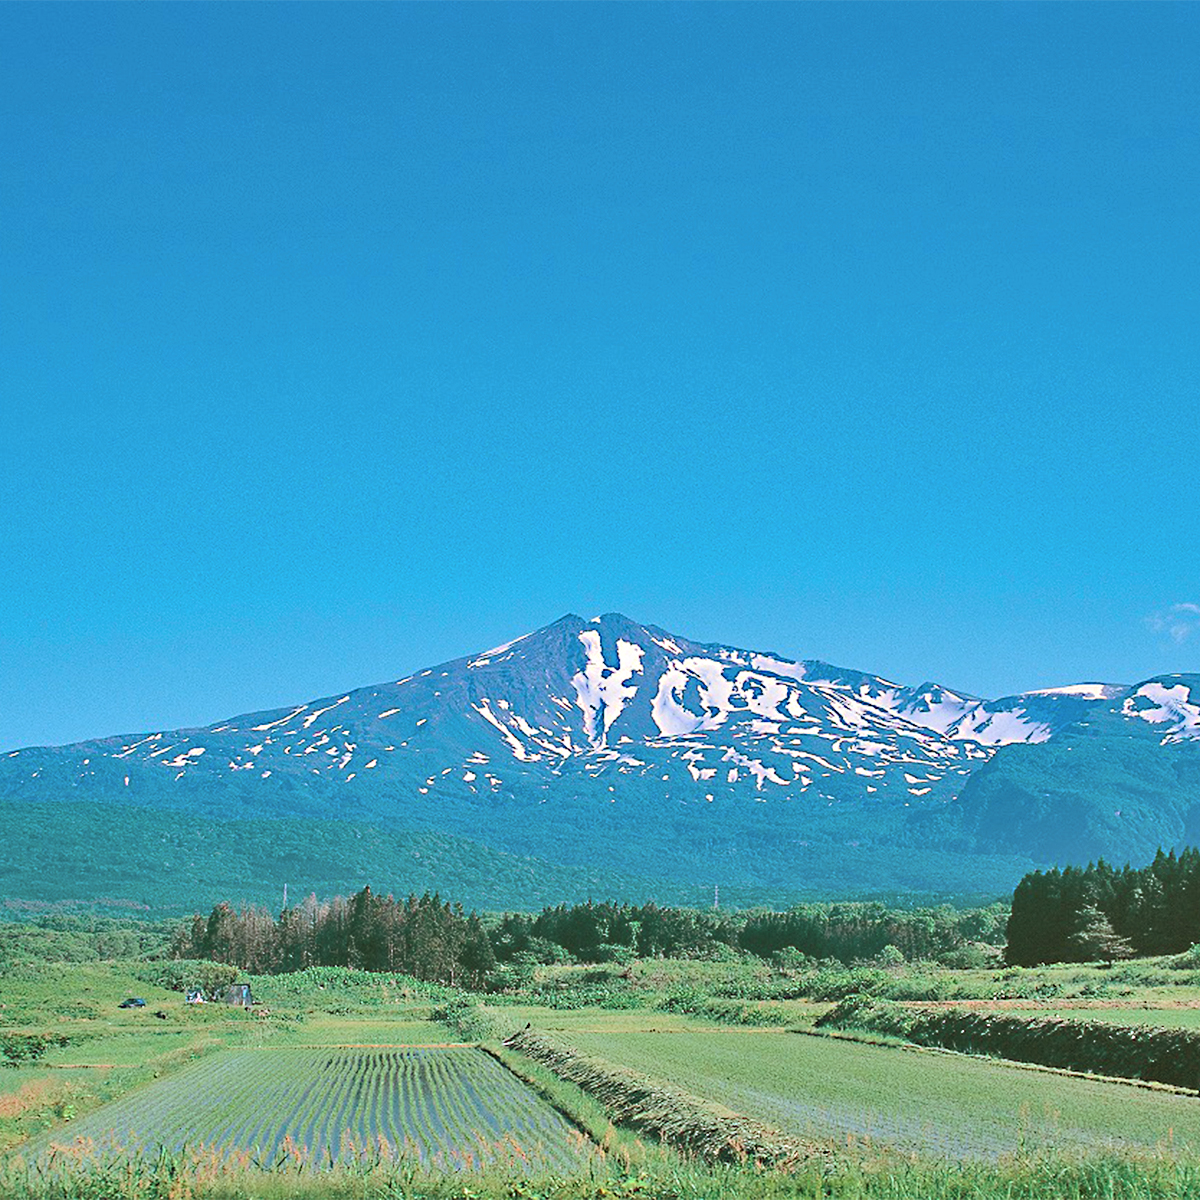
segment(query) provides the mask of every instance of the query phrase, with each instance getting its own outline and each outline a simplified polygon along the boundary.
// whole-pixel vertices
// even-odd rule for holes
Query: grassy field
[[[1192,1154],[1199,1148],[1196,1099],[937,1052],[820,1041],[773,1029],[743,1030],[678,1014],[644,1010],[548,1009],[526,1006],[507,1011],[507,1019],[558,1032],[571,1046],[663,1079],[802,1136],[840,1135],[937,1154],[990,1156],[1046,1150],[1093,1152],[1101,1146],[1161,1148],[1169,1155]],[[1191,1027],[1200,1011],[1195,983],[1177,974],[1178,983],[1169,991],[1157,982],[1130,999],[1076,1001],[1077,1007],[1056,998],[975,1002],[981,1007],[1050,1015]],[[1063,990],[1103,974],[1103,968],[1068,967],[1038,969],[1039,986]],[[781,1002],[793,1017],[792,1029],[806,1029],[829,1005],[800,1000]],[[960,973],[975,976],[967,990],[978,991],[982,972]]]
[[[28,965],[0,978],[0,1031],[52,1031],[67,1036],[69,1044],[50,1050],[38,1064],[0,1070],[0,1154],[40,1131],[76,1122],[103,1103],[171,1075],[194,1062],[225,1051],[265,1047],[366,1046],[444,1040],[446,1032],[428,1021],[432,1001],[417,987],[383,978],[313,974],[251,981],[263,1005],[249,1012],[220,1005],[188,1006],[181,995],[145,981],[140,963]],[[121,1010],[118,1003],[126,996],[144,997],[146,1008]]]
[[[759,963],[642,962],[625,973],[547,967],[528,994],[555,996],[555,1006],[496,996],[485,1011],[497,1029],[533,1024],[584,1052],[626,1066],[783,1131],[841,1146],[835,1167],[768,1180],[682,1162],[606,1127],[602,1108],[569,1084],[534,1082],[590,1130],[607,1152],[578,1174],[556,1134],[542,1136],[555,1176],[528,1176],[520,1194],[499,1179],[512,1162],[478,1172],[475,1195],[546,1197],[619,1196],[615,1182],[642,1179],[629,1196],[822,1198],[826,1200],[989,1200],[993,1197],[1143,1200],[1200,1195],[1200,1101],[1193,1096],[1084,1079],[955,1055],[808,1036],[805,1030],[832,1002],[807,996],[781,998],[791,981]],[[468,1130],[497,1133],[506,1103],[515,1114],[514,1093],[454,1083],[476,1058],[445,1063],[441,1100],[405,1084],[402,1064],[374,1048],[456,1041],[458,1032],[431,1020],[434,1009],[462,994],[406,979],[335,969],[251,980],[259,1005],[250,1013],[215,1005],[189,1007],[178,993],[157,986],[144,962],[101,964],[36,963],[0,973],[0,1031],[54,1031],[70,1039],[36,1064],[0,1070],[0,1158],[83,1137],[179,1147],[185,1140],[223,1140],[244,1158],[206,1167],[209,1182],[180,1192],[150,1164],[137,1192],[89,1167],[92,1191],[40,1191],[28,1177],[0,1176],[0,1196],[57,1200],[68,1195],[146,1199],[191,1194],[217,1200],[303,1196],[460,1196],[464,1186],[416,1173],[421,1159],[459,1166]],[[1086,996],[1113,975],[1101,967],[1069,966],[1002,978],[1008,972],[941,972],[936,989],[952,994],[1016,990],[1047,993],[978,1001],[1001,1008],[1134,1023],[1200,1026],[1200,990],[1189,976],[1127,972],[1119,998]],[[326,1169],[321,1187],[285,1173],[259,1177],[251,1159],[279,1155],[287,1137],[309,1160],[373,1142],[369,1174]],[[528,1159],[550,1110],[533,1092],[517,1084],[532,1132],[513,1135]],[[321,1062],[335,1063],[306,1125],[291,1119],[306,1085],[321,1077]],[[741,995],[742,1010],[784,1014],[786,1025],[733,1025],[725,1008]],[[710,1014],[680,1011],[679,999],[696,995],[720,1001]],[[402,1179],[385,1159],[407,1141],[415,1148]],[[116,1005],[127,994],[146,997],[146,1009],[122,1011]],[[923,973],[908,968],[889,976],[906,988]],[[477,1137],[467,1152],[482,1162]]]
[[[1160,1003],[1156,1005],[1111,1007],[1101,1006],[1082,1008],[1066,1005],[1042,1010],[1038,1015],[1050,1015],[1071,1019],[1105,1021],[1129,1025],[1151,1025],[1187,1029],[1200,1029],[1200,1005],[1185,1007],[1170,1006]]]
[[[911,1152],[964,1158],[1058,1150],[1075,1152],[1120,1147],[1200,1153],[1200,1104],[1194,1096],[1039,1071],[995,1061],[896,1046],[875,1046],[777,1029],[733,1028],[659,1012],[581,1010],[567,1012],[521,1007],[505,1013],[506,1018],[551,1031],[579,1050],[676,1085],[763,1122],[799,1136],[892,1146]]]

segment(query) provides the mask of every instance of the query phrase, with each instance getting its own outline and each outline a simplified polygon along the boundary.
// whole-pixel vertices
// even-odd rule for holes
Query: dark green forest
[[[400,899],[365,888],[351,896],[321,901],[313,895],[275,915],[264,906],[223,902],[187,923],[26,911],[23,920],[0,923],[0,956],[11,961],[30,953],[44,960],[83,961],[96,958],[173,958],[221,963],[253,973],[280,973],[323,965],[404,973],[423,980],[487,989],[508,968],[558,963],[623,964],[638,958],[717,958],[746,955],[765,960],[850,965],[891,960],[959,966],[981,965],[1001,947],[1010,966],[1097,961],[1181,953],[1200,941],[1200,849],[1158,853],[1148,866],[1115,868],[1104,861],[1029,873],[1017,885],[1011,903],[961,909],[946,905],[909,908],[881,902],[805,903],[778,912],[763,908],[722,909],[608,901],[546,907],[539,912],[470,913],[432,892]]]
[[[900,960],[968,964],[972,949],[1003,944],[1009,965],[1098,961],[1180,953],[1200,941],[1200,850],[1159,852],[1149,866],[1115,868],[1105,862],[1029,873],[1016,887],[1011,904],[964,909],[945,906],[903,909],[876,902],[801,904],[780,912],[757,909],[737,911],[609,902],[551,906],[536,914],[510,911],[483,919],[429,895],[400,902],[365,889],[350,898],[319,902],[313,897],[275,918],[263,908],[218,905],[207,919],[198,915],[173,947],[175,956],[231,963],[252,971],[289,971],[312,965],[349,966],[405,972],[423,979],[483,986],[497,965],[565,962],[606,963],[658,957],[717,957],[730,954],[848,964],[875,961],[887,953]]]
[[[1159,851],[1152,862],[1143,868],[1115,868],[1101,859],[1084,868],[1070,867],[1025,875],[1015,890],[1007,930],[1006,960],[1013,965],[1102,960],[1180,953],[1200,941],[1200,849],[1185,849],[1178,853]]]

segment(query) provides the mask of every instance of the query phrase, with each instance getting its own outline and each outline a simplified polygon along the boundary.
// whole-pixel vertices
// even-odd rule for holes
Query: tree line
[[[638,957],[685,957],[701,955],[723,946],[765,958],[787,951],[811,959],[834,959],[844,964],[876,958],[889,945],[907,960],[936,958],[962,948],[966,943],[993,941],[1002,931],[1002,907],[964,910],[945,907],[896,911],[881,903],[852,902],[832,904],[803,904],[783,912],[761,911],[727,914],[715,911],[640,905],[589,904],[546,909],[534,919],[507,913],[493,945],[498,959],[508,958],[514,949],[526,949],[521,935],[532,944],[542,938],[582,961],[601,961],[615,949],[627,949]]]
[[[1180,953],[1200,941],[1200,849],[1185,849],[1178,853],[1159,851],[1152,863],[1139,869],[1128,865],[1118,870],[1102,859],[1083,868],[1073,867],[1028,873],[1015,889],[1007,931],[1006,960],[1013,966],[1068,961],[1092,961]]]
[[[736,928],[731,918],[716,911],[684,908],[661,908],[652,902],[640,905],[590,902],[546,908],[536,915],[514,912],[504,913],[492,932],[493,952],[502,963],[525,957],[543,961],[607,962],[627,957],[694,957],[710,951],[718,945],[736,945]]]
[[[346,966],[410,974],[420,979],[483,988],[499,965],[562,962],[605,963],[657,957],[709,957],[742,952],[765,958],[780,954],[845,963],[876,958],[886,947],[911,960],[944,956],[972,942],[994,942],[1000,935],[1004,911],[999,907],[970,910],[938,909],[894,910],[878,903],[806,904],[782,913],[758,911],[731,913],[714,910],[607,902],[552,906],[536,914],[508,912],[483,921],[434,895],[402,900],[377,895],[368,887],[351,897],[320,902],[313,896],[275,916],[260,907],[236,910],[224,902],[180,930],[172,946],[172,957],[227,963],[255,973],[288,972],[311,966]]]
[[[893,910],[880,903],[801,905],[786,912],[751,915],[739,934],[738,945],[761,957],[791,947],[812,958],[836,959],[843,963],[877,959],[889,945],[908,961],[944,959],[970,943],[996,943],[1002,931],[1004,910],[998,905],[980,909],[957,910],[946,906],[931,909]]]
[[[226,902],[218,904],[207,918],[198,915],[179,932],[171,948],[172,957],[205,960],[235,965],[250,972],[267,974],[296,971],[312,966],[341,966],[400,973],[443,984],[480,987],[496,966],[490,940],[477,914],[465,914],[461,906],[443,902],[437,894],[399,900],[374,894],[368,886],[348,899],[339,896],[324,902],[311,895],[299,905],[283,910],[277,918],[261,907],[234,909]]]

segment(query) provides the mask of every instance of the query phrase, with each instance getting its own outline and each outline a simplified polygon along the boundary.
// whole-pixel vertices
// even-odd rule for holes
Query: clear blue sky
[[[1200,667],[1200,392],[1200,8],[1198,4],[232,5],[0,5],[0,747],[197,723],[375,682],[512,637],[567,612],[620,611],[676,631],[993,695],[1081,679],[1127,680]]]

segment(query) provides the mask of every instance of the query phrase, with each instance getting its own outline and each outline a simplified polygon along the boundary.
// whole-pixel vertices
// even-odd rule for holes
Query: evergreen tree
[[[1110,963],[1117,959],[1129,958],[1132,954],[1133,948],[1129,940],[1117,934],[1107,916],[1093,903],[1080,910],[1076,920],[1076,929],[1068,941],[1077,961],[1090,962],[1100,960]]]

